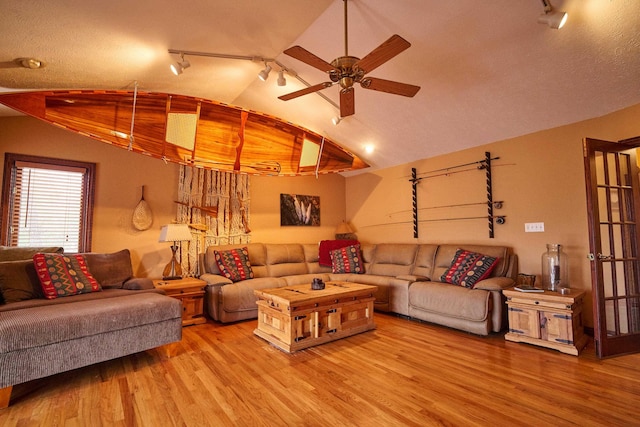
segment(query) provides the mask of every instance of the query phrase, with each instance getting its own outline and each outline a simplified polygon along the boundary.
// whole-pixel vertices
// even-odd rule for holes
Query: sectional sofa
[[[206,281],[205,308],[210,318],[224,323],[257,318],[255,290],[309,283],[316,277],[326,281],[348,281],[377,286],[375,310],[394,313],[482,335],[501,331],[506,325],[506,305],[501,290],[513,286],[517,273],[517,258],[508,247],[502,246],[455,244],[360,244],[363,269],[360,273],[334,273],[333,267],[319,264],[320,253],[318,244],[273,244],[251,243],[244,245],[210,246],[200,257],[201,279]],[[472,288],[441,282],[442,275],[451,268],[453,260],[459,248],[499,259],[489,276],[479,281]],[[233,281],[223,275],[216,260],[216,253],[246,247],[253,277],[245,280]]]
[[[182,328],[182,308],[179,300],[164,295],[164,291],[155,289],[150,279],[133,277],[129,250],[124,250],[111,254],[83,253],[90,272],[100,285],[100,291],[47,299],[43,295],[32,257],[36,253],[61,252],[61,248],[20,248],[0,247],[0,361],[0,409],[8,406],[13,385],[150,349],[181,340]]]

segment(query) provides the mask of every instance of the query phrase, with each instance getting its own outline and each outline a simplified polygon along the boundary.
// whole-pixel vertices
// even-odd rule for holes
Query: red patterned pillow
[[[218,266],[223,275],[234,282],[253,278],[254,276],[249,260],[248,251],[247,247],[243,247],[243,248],[220,251],[214,250],[215,259]]]
[[[477,282],[486,278],[497,264],[500,258],[492,257],[473,252],[467,251],[462,249],[458,249],[454,257],[450,267],[440,278],[440,281],[470,288],[473,288]]]
[[[332,273],[353,273],[360,274],[364,273],[364,265],[363,267],[360,245],[356,244],[333,250],[330,253],[332,264]]]
[[[101,291],[101,286],[90,273],[87,267],[86,261],[83,255],[70,255],[46,253],[38,253],[33,256],[35,268],[46,299],[53,299],[60,297],[92,292]]]

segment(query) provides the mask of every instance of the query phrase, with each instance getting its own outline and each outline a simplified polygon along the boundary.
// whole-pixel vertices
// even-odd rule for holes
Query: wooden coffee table
[[[309,284],[253,291],[258,298],[258,325],[253,333],[289,353],[374,329],[373,312],[375,286],[344,282],[326,282],[324,290],[312,290]]]

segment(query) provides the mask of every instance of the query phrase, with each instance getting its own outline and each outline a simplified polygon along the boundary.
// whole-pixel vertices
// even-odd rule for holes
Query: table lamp
[[[172,256],[171,260],[163,270],[163,280],[176,280],[182,278],[182,268],[176,257],[176,253],[178,248],[177,242],[186,241],[190,241],[192,237],[188,224],[169,224],[162,227],[160,235],[159,242],[173,242],[171,248],[172,252]]]

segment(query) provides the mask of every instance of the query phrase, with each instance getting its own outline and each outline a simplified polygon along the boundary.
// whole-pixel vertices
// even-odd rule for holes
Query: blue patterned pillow
[[[497,265],[499,258],[492,257],[473,252],[467,251],[462,249],[458,249],[448,270],[441,276],[440,281],[469,288],[473,288],[477,282],[484,279],[489,276],[493,268]]]
[[[214,250],[215,260],[222,274],[226,277],[234,282],[255,278],[249,261],[248,250],[246,246],[242,248],[220,251]]]
[[[360,274],[364,273],[364,269],[361,252],[359,244],[356,244],[333,250],[330,252],[330,256],[332,264],[332,273],[351,273]]]

